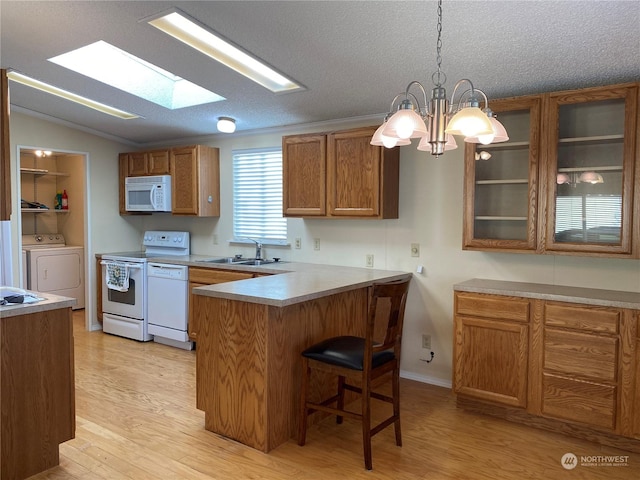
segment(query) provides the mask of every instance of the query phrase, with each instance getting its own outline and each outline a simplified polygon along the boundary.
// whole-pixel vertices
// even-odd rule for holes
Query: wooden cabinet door
[[[128,167],[127,172],[128,170],[127,176],[144,176],[148,174],[148,170],[147,155],[145,152],[136,152],[132,153],[127,154]]]
[[[632,318],[632,325],[630,329],[632,333],[632,343],[635,347],[633,367],[634,382],[629,383],[636,383],[631,398],[630,404],[631,416],[631,436],[640,439],[640,311],[633,311]]]
[[[321,134],[286,136],[282,140],[283,162],[283,216],[309,217],[326,215],[326,136]]]
[[[454,298],[455,326],[454,359],[454,391],[457,393],[510,406],[527,407],[527,373],[529,357],[529,328],[531,305],[529,300],[522,298],[464,292],[456,292]]]
[[[219,158],[219,149],[211,147],[197,145],[172,149],[170,153],[170,172],[172,179],[172,214],[177,215],[214,216],[220,216]]]
[[[125,179],[128,175],[128,154],[122,152],[119,156],[119,211],[120,215],[127,215],[129,212],[126,211],[125,187]]]
[[[147,171],[149,175],[166,175],[170,174],[169,149],[153,151],[147,153]]]
[[[372,146],[369,142],[376,129],[366,128],[362,129],[333,133],[328,136],[327,151],[327,186],[328,208],[330,216],[367,217],[379,217],[381,212],[381,186],[382,182],[381,161],[382,147]]]
[[[465,143],[465,160],[463,248],[477,250],[533,251],[537,249],[538,170],[540,151],[540,120],[542,100],[539,96],[490,101],[490,106],[498,119],[505,126],[510,138],[505,142],[488,145]]]
[[[456,393],[516,407],[526,407],[527,403],[528,328],[528,324],[505,321],[461,316],[455,318],[454,373],[454,389]]]
[[[634,84],[553,93],[549,95],[547,128],[543,144],[547,146],[546,179],[543,186],[546,194],[545,250],[559,252],[581,252],[591,254],[631,256],[633,252],[633,221],[634,201],[633,196],[636,156],[638,97],[638,86]]]
[[[198,191],[199,175],[197,149],[196,147],[185,147],[183,148],[172,149],[170,157],[170,168],[172,180],[172,214],[198,215]]]

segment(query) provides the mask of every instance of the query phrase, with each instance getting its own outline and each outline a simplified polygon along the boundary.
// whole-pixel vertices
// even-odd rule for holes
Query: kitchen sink
[[[203,263],[225,264],[236,265],[240,265],[257,266],[269,264],[277,262],[271,259],[246,259],[235,257],[224,257],[222,258],[212,258],[208,259],[196,260],[196,262]]]
[[[276,262],[274,260],[260,259],[251,259],[249,260],[248,260],[236,262],[233,263],[240,265],[248,265],[257,266],[274,263]]]
[[[198,262],[206,263],[227,264],[237,263],[240,261],[238,260],[237,260],[233,257],[226,257],[222,258],[213,258],[209,259],[195,260]]]

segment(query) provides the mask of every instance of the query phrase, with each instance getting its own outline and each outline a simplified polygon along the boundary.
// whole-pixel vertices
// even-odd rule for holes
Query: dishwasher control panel
[[[165,278],[173,280],[181,280],[186,281],[188,278],[188,267],[186,266],[165,264],[153,263],[148,263],[147,276],[150,277],[156,277]]]

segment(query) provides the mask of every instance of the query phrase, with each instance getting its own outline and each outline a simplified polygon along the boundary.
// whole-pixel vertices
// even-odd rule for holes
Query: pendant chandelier
[[[488,105],[488,100],[484,92],[475,88],[469,79],[461,79],[456,83],[450,100],[447,99],[444,85],[447,75],[441,70],[442,26],[442,0],[438,0],[437,71],[432,74],[433,87],[430,101],[427,100],[426,90],[420,82],[412,81],[407,87],[405,93],[396,95],[391,104],[390,112],[386,115],[383,124],[375,131],[370,144],[389,148],[411,144],[411,139],[420,138],[417,150],[428,151],[437,157],[447,151],[458,147],[453,135],[462,135],[465,142],[487,144],[507,141],[509,137],[503,125],[498,121]],[[421,107],[418,97],[409,91],[414,87],[421,91],[423,102]],[[465,85],[467,90],[461,90]],[[457,101],[454,101],[458,92]],[[480,108],[481,103],[485,108]]]

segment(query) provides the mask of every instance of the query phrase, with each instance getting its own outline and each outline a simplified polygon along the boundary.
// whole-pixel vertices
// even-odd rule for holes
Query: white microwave
[[[126,177],[125,182],[125,205],[126,211],[141,212],[171,212],[171,175],[162,175],[160,176]]]

